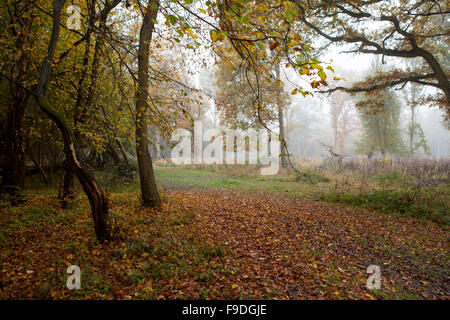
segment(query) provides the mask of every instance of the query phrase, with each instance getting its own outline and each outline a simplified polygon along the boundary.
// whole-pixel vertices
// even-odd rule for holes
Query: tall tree
[[[95,11],[95,0],[87,0],[88,16],[88,26],[85,35],[85,49],[83,58],[82,67],[77,89],[78,92],[74,110],[74,135],[80,143],[83,137],[81,133],[80,128],[87,118],[88,110],[92,109],[95,98],[99,94],[98,89],[98,81],[100,69],[100,60],[104,45],[107,29],[106,23],[109,13],[119,4],[121,0],[107,1],[98,16],[99,24],[98,29],[96,26],[97,15]],[[61,196],[64,208],[68,205],[68,200],[73,198],[74,186],[74,175],[71,169],[67,169],[63,178],[63,188]],[[92,34],[96,28],[97,30],[94,53],[90,70],[88,66],[90,58]],[[89,83],[86,84],[87,75],[90,75]]]
[[[404,155],[405,147],[401,137],[401,132],[399,124],[400,111],[401,105],[399,101],[392,92],[387,92],[383,93],[377,92],[378,93],[365,94],[363,99],[356,104],[359,109],[360,119],[363,132],[361,140],[357,142],[357,152],[366,154],[370,157],[374,154],[379,152],[383,158],[388,154],[393,155]]]
[[[276,102],[278,110],[278,120],[279,130],[280,146],[281,164],[282,168],[288,168],[288,161],[287,157],[288,155],[286,133],[286,129],[284,117],[286,106],[286,102],[282,100],[282,96],[283,88],[281,85],[280,68],[280,64],[278,61],[275,66],[275,70],[276,78],[278,85],[276,89]]]
[[[32,32],[34,15],[31,6],[25,6],[21,5],[20,1],[12,1],[2,4],[2,22],[6,35],[5,42],[13,47],[12,59],[7,61],[11,61],[9,68],[9,76],[15,81],[9,83],[9,99],[6,112],[5,127],[2,133],[1,146],[1,159],[3,170],[3,177],[0,192],[14,192],[19,189],[23,189],[25,182],[25,154],[23,130],[23,120],[26,106],[30,95],[20,86],[16,83],[27,81],[27,75],[30,75],[31,61],[29,55],[31,51],[27,47],[34,33]],[[11,39],[11,43],[6,42],[8,38]]]
[[[348,1],[344,0],[330,1],[319,1],[291,0],[298,8],[298,19],[329,43],[355,45],[348,52],[354,53],[373,54],[385,57],[394,57],[398,59],[416,59],[419,63],[413,68],[407,68],[407,64],[397,63],[391,69],[370,77],[370,81],[355,84],[352,88],[339,86],[323,91],[330,92],[337,90],[344,90],[351,93],[372,91],[389,87],[398,87],[410,82],[439,90],[429,90],[429,102],[441,106],[450,116],[450,91],[448,55],[448,17],[449,10],[447,1],[432,1],[414,0],[386,1],[382,0],[368,1]]]
[[[94,177],[88,165],[84,162],[72,129],[63,115],[55,110],[48,97],[48,90],[51,73],[58,41],[60,35],[61,17],[61,12],[66,0],[54,0],[52,5],[53,9],[51,14],[52,18],[52,26],[46,55],[43,62],[40,74],[41,75],[34,91],[27,88],[22,84],[2,73],[2,76],[18,85],[34,97],[43,113],[53,121],[60,131],[64,144],[64,153],[69,161],[71,170],[74,172],[81,184],[89,200],[91,206],[95,232],[98,240],[102,242],[110,238],[110,231],[107,218],[108,214],[108,201],[101,188]]]
[[[410,157],[414,157],[417,152],[421,150],[426,154],[430,155],[430,149],[427,142],[424,132],[421,125],[417,120],[416,110],[420,102],[419,94],[422,88],[414,84],[410,84],[407,88],[403,89],[405,101],[410,110],[410,120],[408,125],[409,151]]]
[[[138,55],[138,82],[136,98],[136,148],[139,170],[140,184],[141,188],[142,202],[144,206],[158,206],[161,202],[154,176],[152,160],[150,154],[148,140],[148,122],[147,118],[149,93],[149,54],[150,44],[154,28],[154,24],[157,18],[159,7],[159,0],[150,0],[147,8],[143,9],[143,21],[140,31]]]
[[[348,94],[341,92],[336,92],[331,95],[329,100],[331,105],[330,107],[331,125],[333,132],[334,140],[333,147],[339,154],[344,155],[346,154],[345,145],[348,136],[352,132],[358,129],[358,124],[356,111],[353,100]]]

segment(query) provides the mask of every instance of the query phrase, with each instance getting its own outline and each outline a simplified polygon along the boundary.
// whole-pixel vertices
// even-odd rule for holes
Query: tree
[[[89,200],[91,206],[95,232],[98,240],[102,242],[110,238],[110,231],[107,218],[108,214],[108,201],[88,166],[83,159],[74,134],[72,129],[63,115],[54,110],[48,96],[48,86],[49,82],[58,41],[60,34],[61,12],[66,0],[55,0],[53,3],[52,20],[52,27],[46,55],[41,69],[39,81],[37,83],[35,91],[30,90],[18,82],[4,74],[2,76],[19,86],[29,94],[34,97],[43,113],[49,117],[56,125],[60,131],[64,142],[64,152],[71,168],[79,180]]]
[[[8,70],[9,77],[14,81],[9,81],[9,98],[7,102],[5,125],[2,131],[1,148],[0,148],[3,173],[2,185],[0,187],[0,192],[5,192],[13,193],[18,189],[23,189],[25,181],[25,153],[23,131],[23,119],[27,103],[30,96],[18,83],[26,81],[32,67],[32,64],[30,59],[31,51],[27,46],[36,31],[33,26],[33,22],[35,15],[30,6],[21,6],[18,1],[2,3],[1,7],[2,17],[1,21],[2,29],[6,34],[1,44],[7,48],[12,48],[12,52],[4,52],[5,56],[11,57],[11,59],[5,59],[6,63],[2,66],[2,70]]]
[[[95,0],[87,0],[88,16],[88,25],[85,36],[85,47],[82,68],[82,72],[79,77],[77,88],[77,96],[74,109],[74,132],[75,136],[80,143],[83,138],[82,133],[80,129],[88,116],[88,110],[92,109],[95,98],[98,94],[98,83],[100,64],[101,53],[104,49],[104,45],[107,29],[106,23],[109,13],[119,4],[121,0],[107,1],[99,14],[99,24],[97,28],[96,23]],[[61,195],[63,207],[68,207],[68,200],[73,199],[74,179],[74,173],[68,168],[63,178],[63,189]],[[91,66],[89,71],[89,65],[91,46],[91,38],[96,28],[98,29],[95,44],[94,53]],[[88,86],[85,81],[86,78],[90,78]]]
[[[360,120],[362,125],[363,134],[361,139],[357,144],[357,152],[367,154],[370,158],[375,152],[380,152],[383,159],[387,154],[394,155],[399,155],[404,154],[405,148],[401,136],[401,131],[399,125],[399,118],[401,105],[397,97],[391,92],[380,93],[378,92],[370,94],[365,93],[363,99],[356,104],[359,109]]]
[[[71,193],[71,172],[77,177],[90,202],[97,236],[102,241],[109,237],[107,221],[108,202],[93,174],[93,169],[102,169],[108,158],[118,165],[121,155],[125,162],[127,157],[122,143],[135,138],[144,204],[156,204],[160,202],[153,175],[151,159],[148,153],[148,123],[170,129],[179,120],[175,112],[189,113],[187,103],[179,102],[194,96],[190,90],[177,90],[184,85],[168,71],[154,63],[159,57],[150,46],[160,2],[151,0],[145,8],[140,2],[125,1],[123,10],[112,13],[112,9],[119,4],[119,0],[98,1],[88,0],[80,2],[82,22],[81,30],[72,30],[61,20],[64,1],[27,0],[19,1],[11,0],[1,4],[2,16],[0,23],[7,31],[1,41],[1,64],[2,88],[12,87],[7,93],[1,92],[1,101],[8,101],[8,105],[1,104],[6,116],[2,116],[2,148],[3,154],[2,165],[3,182],[20,188],[24,179],[24,144],[30,157],[45,177],[45,160],[52,159],[51,166],[60,167],[65,156],[68,175],[65,197]],[[316,88],[326,86],[324,68],[309,56],[310,49],[292,27],[293,5],[275,0],[265,2],[245,0],[246,1],[210,1],[206,2],[180,1],[162,2],[165,21],[158,37],[187,50],[193,50],[226,40],[241,59],[246,81],[252,93],[252,103],[247,105],[245,113],[255,115],[261,126],[267,126],[262,119],[265,108],[274,108],[274,121],[281,102],[264,106],[260,92],[260,84],[264,81],[275,86],[272,93],[281,92],[279,76],[274,75],[271,68],[283,58],[287,62],[285,68],[292,68],[309,77],[308,81]],[[175,98],[155,97],[155,85],[149,81],[178,83],[179,87],[171,87],[167,95],[179,91]],[[45,148],[53,153],[34,158],[35,152],[42,155]],[[131,123],[135,124],[135,136],[130,133]],[[307,95],[307,91],[298,88],[295,92]],[[136,108],[129,107],[134,96]],[[168,106],[177,99],[176,108]],[[168,87],[161,86],[158,90],[162,91]],[[303,52],[303,57],[299,59],[299,52]],[[38,61],[44,61],[41,68]]]
[[[410,107],[410,121],[407,128],[409,140],[409,152],[411,158],[416,154],[421,148],[425,154],[430,154],[430,149],[427,142],[424,132],[420,124],[416,118],[416,109],[419,103],[419,95],[422,88],[421,88],[414,84],[411,84],[403,91],[406,104]]]
[[[136,96],[136,150],[138,162],[142,199],[143,206],[158,206],[161,202],[157,189],[153,171],[153,167],[147,140],[148,130],[147,119],[148,105],[147,101],[148,97],[149,79],[149,50],[152,37],[153,31],[159,8],[159,0],[151,0],[147,8],[144,9],[143,16],[143,20],[140,32],[138,55],[138,84]]]
[[[394,67],[371,77],[367,78],[365,82],[357,83],[351,88],[339,86],[321,92],[330,92],[338,90],[343,90],[350,93],[367,92],[392,87],[403,86],[410,82],[431,88],[438,89],[438,92],[429,89],[428,102],[438,103],[450,116],[450,85],[448,77],[449,69],[447,43],[448,33],[448,3],[444,1],[403,0],[394,2],[390,1],[316,1],[292,0],[298,7],[298,19],[317,34],[330,43],[355,45],[347,52],[379,55],[385,57],[394,57],[400,59],[418,59],[418,64],[413,68],[409,68],[398,60]]]
[[[308,97],[297,102],[289,109],[289,115],[287,118],[287,133],[290,151],[294,154],[305,159],[308,157],[315,157],[319,156],[319,150],[317,147],[317,139],[321,139],[321,130],[320,126],[324,119],[321,116],[320,112],[317,112],[321,109],[319,100]]]
[[[345,143],[349,134],[354,131],[358,129],[358,125],[357,116],[353,100],[348,94],[341,92],[334,92],[329,98],[331,106],[330,105],[331,126],[333,130],[334,141],[333,145],[333,149],[336,150],[339,154],[344,155],[346,154]]]
[[[259,83],[259,99],[265,107],[258,110],[256,104],[258,99],[252,89],[251,84],[255,79],[253,74],[246,74],[245,70],[242,66],[242,59],[234,55],[234,59],[221,62],[216,73],[216,85],[218,88],[216,95],[217,108],[221,116],[223,122],[236,128],[245,129],[249,127],[260,127],[260,121],[270,124],[278,123],[280,143],[281,165],[284,169],[288,167],[287,158],[288,151],[287,150],[286,127],[284,117],[288,105],[290,101],[290,96],[283,91],[284,85],[281,79],[281,69],[280,62],[276,62],[270,65],[265,66],[267,73],[271,75],[271,79],[266,79]]]
[[[260,110],[258,115],[256,104],[257,100],[250,84],[256,80],[254,74],[250,73],[246,74],[245,65],[240,57],[234,55],[234,57],[227,57],[227,60],[222,60],[219,64],[215,75],[217,91],[215,96],[216,100],[217,108],[223,123],[237,128],[244,129],[251,127],[257,127],[258,117],[268,123],[276,121],[278,109],[277,104],[277,95],[278,89],[275,76],[269,81],[263,80],[260,84],[259,88],[260,100],[264,103],[264,108]],[[287,95],[283,95],[280,99],[286,99]]]

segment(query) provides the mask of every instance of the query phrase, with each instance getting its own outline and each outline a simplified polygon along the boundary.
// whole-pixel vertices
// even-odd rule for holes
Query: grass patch
[[[370,209],[385,214],[396,214],[423,219],[431,220],[444,225],[450,225],[450,217],[448,209],[448,200],[446,194],[448,195],[448,187],[444,188],[432,188],[422,189],[419,191],[411,189],[398,191],[394,190],[372,190],[361,193],[335,192],[317,194],[317,199],[329,202],[346,204],[355,207],[361,207]]]
[[[224,189],[246,193],[256,193],[267,192],[299,199],[318,200],[370,209],[383,214],[391,214],[430,220],[446,226],[450,223],[448,211],[448,204],[449,184],[427,187],[418,187],[416,178],[399,170],[391,170],[370,176],[369,180],[361,184],[361,177],[356,174],[354,175],[317,170],[307,167],[301,170],[303,175],[292,174],[288,175],[260,176],[249,169],[248,174],[240,167],[227,172],[227,168],[218,166],[196,168],[162,167],[155,169],[157,180],[174,184],[198,188],[213,188]]]

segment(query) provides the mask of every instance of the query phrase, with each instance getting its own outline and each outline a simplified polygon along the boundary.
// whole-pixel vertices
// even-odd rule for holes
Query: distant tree
[[[416,109],[419,104],[419,95],[422,88],[414,84],[410,84],[404,91],[404,98],[406,103],[410,110],[410,120],[407,128],[409,141],[409,151],[410,157],[413,157],[418,151],[422,150],[425,154],[430,155],[430,149],[422,127],[416,118]]]
[[[296,103],[289,109],[287,118],[287,133],[289,145],[289,150],[296,155],[303,158],[318,156],[320,151],[317,147],[317,139],[322,138],[320,124],[323,120],[318,110],[320,110],[320,105],[319,101],[311,98],[307,98]]]
[[[357,143],[357,153],[366,154],[370,157],[374,154],[379,152],[383,158],[388,154],[393,155],[401,155],[405,153],[405,147],[401,137],[401,131],[399,122],[401,106],[399,99],[390,90],[385,92],[365,93],[363,99],[357,103],[358,110],[363,132],[362,137]]]
[[[281,80],[281,67],[279,62],[271,63],[267,63],[265,67],[270,78],[261,80],[258,87],[259,93],[259,100],[263,103],[264,107],[258,111],[257,104],[258,102],[255,96],[254,88],[251,87],[251,83],[254,79],[253,73],[246,73],[242,63],[242,59],[234,55],[234,59],[220,62],[216,75],[217,97],[217,107],[223,122],[234,127],[244,129],[250,127],[259,127],[261,121],[268,124],[277,124],[279,128],[280,141],[285,142],[280,144],[281,162],[281,167],[288,168],[287,160],[286,131],[285,114],[290,101],[290,95],[283,91],[284,84]]]
[[[259,88],[261,101],[264,103],[264,108],[258,113],[256,108],[257,100],[247,77],[253,82],[255,76],[251,73],[246,73],[245,66],[240,58],[235,55],[231,60],[220,62],[215,76],[217,89],[216,96],[217,109],[220,115],[222,122],[233,127],[245,129],[245,128],[257,125],[259,115],[263,121],[270,123],[277,120],[277,93],[278,89],[275,74],[272,81],[262,80]],[[285,93],[281,98],[284,100],[280,103],[285,103],[288,97]]]
[[[349,134],[354,131],[358,129],[358,124],[357,113],[355,108],[353,99],[347,94],[343,92],[335,92],[330,96],[329,100],[331,105],[330,108],[331,125],[333,130],[334,141],[333,145],[333,149],[337,151],[340,155],[345,155],[346,152],[345,147],[345,143]]]

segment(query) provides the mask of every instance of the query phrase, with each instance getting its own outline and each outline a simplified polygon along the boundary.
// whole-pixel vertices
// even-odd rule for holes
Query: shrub
[[[431,188],[427,189],[423,188],[421,189],[412,189],[399,191],[387,190],[373,190],[357,194],[343,192],[323,193],[315,195],[317,199],[336,203],[341,203],[357,207],[363,207],[383,213],[388,214],[398,214],[417,217],[423,219],[428,219],[447,226],[450,222],[448,209],[447,188]]]
[[[313,183],[328,182],[331,180],[330,179],[320,172],[312,169],[310,168],[306,168],[301,170],[301,174],[297,174],[295,180],[299,182],[311,182]]]
[[[413,183],[415,179],[411,176],[408,174],[401,171],[395,169],[390,171],[381,173],[375,176],[375,180],[382,186],[386,188],[386,187],[393,186],[398,186],[405,185]]]

